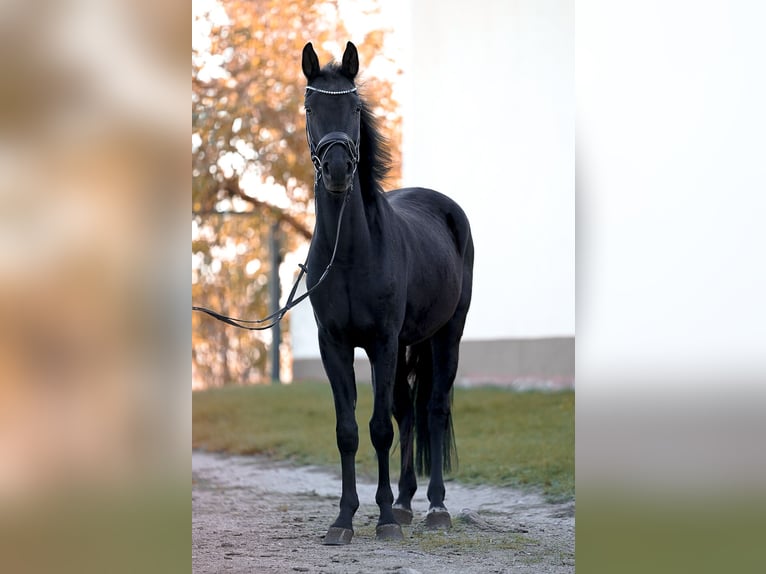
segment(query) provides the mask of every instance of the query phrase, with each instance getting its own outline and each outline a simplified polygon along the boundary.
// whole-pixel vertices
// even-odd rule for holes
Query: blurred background
[[[760,25],[766,18],[764,3],[742,0],[730,2],[654,1],[637,3],[584,0],[576,3],[577,197],[577,402],[576,409],[577,571],[622,572],[759,572],[765,565],[759,542],[766,536],[766,455],[762,438],[766,430],[766,267],[762,263],[766,235],[761,216],[766,212],[766,138],[766,77],[758,72],[765,47]]]
[[[188,137],[188,9],[185,2],[126,2],[122,0],[67,0],[60,2],[6,0],[0,4],[0,414],[0,572],[168,570],[179,557],[188,565],[190,399],[188,395],[188,259],[177,255],[188,253],[188,148],[178,145]]]

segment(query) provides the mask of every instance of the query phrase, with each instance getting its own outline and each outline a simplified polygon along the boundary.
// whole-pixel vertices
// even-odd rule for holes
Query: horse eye
[[[312,111],[310,107],[305,107],[305,112],[307,113],[307,114],[312,112],[310,111]]]

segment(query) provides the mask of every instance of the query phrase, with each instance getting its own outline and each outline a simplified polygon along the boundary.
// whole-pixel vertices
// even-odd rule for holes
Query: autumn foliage
[[[305,82],[300,69],[300,53],[306,42],[313,41],[325,63],[333,56],[321,47],[344,46],[348,36],[335,2],[260,0],[223,0],[207,12],[195,15],[195,40],[192,53],[192,213],[193,224],[192,261],[192,296],[194,304],[209,307],[234,316],[254,318],[268,314],[267,277],[277,271],[269,267],[268,232],[277,222],[283,251],[293,249],[310,239],[313,222],[313,169],[306,146],[303,101]],[[205,386],[263,381],[272,334],[243,332],[195,314],[192,323],[193,373],[196,383]],[[399,181],[400,120],[389,81],[361,74],[361,94],[374,104],[389,139],[395,166],[389,179],[392,187]],[[385,31],[373,30],[359,44],[362,69],[383,51]]]

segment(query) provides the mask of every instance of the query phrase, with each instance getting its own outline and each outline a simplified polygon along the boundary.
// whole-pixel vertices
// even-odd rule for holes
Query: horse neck
[[[371,254],[371,221],[375,219],[374,212],[377,208],[377,201],[369,201],[368,191],[360,188],[358,173],[354,180],[354,185],[347,200],[347,204],[343,213],[336,257],[338,263],[356,261],[353,257],[361,257],[357,261],[364,261]],[[334,249],[341,208],[345,199],[345,195],[334,194],[325,190],[320,180],[315,193],[317,217],[312,245],[312,254],[326,264]]]

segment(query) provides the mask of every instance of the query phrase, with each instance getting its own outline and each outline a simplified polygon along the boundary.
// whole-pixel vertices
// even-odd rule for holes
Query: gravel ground
[[[445,502],[453,517],[453,528],[447,533],[424,531],[420,526],[428,507],[423,480],[413,501],[415,516],[412,527],[404,527],[405,541],[379,542],[374,538],[378,509],[374,502],[376,485],[359,479],[357,486],[361,505],[355,517],[355,535],[350,545],[341,547],[321,545],[326,529],[335,518],[341,489],[339,473],[327,469],[295,466],[258,457],[228,456],[194,451],[192,459],[192,549],[193,571],[198,573],[229,572],[267,573],[296,572],[356,573],[385,572],[414,574],[484,572],[574,573],[574,501],[550,505],[538,494],[506,488],[464,486],[452,481],[446,483],[447,495]]]

